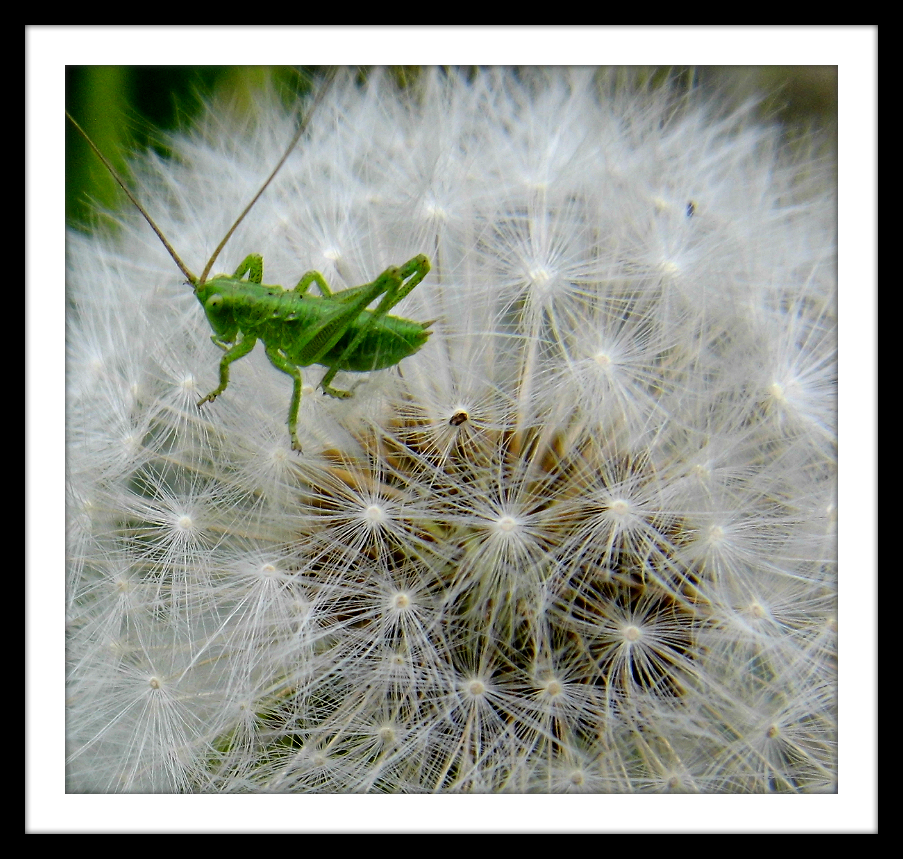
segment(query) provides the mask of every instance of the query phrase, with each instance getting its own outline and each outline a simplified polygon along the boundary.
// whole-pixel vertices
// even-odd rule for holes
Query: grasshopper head
[[[217,337],[223,341],[230,342],[235,340],[239,332],[239,326],[234,314],[232,296],[233,288],[226,278],[215,277],[196,287],[195,293]]]

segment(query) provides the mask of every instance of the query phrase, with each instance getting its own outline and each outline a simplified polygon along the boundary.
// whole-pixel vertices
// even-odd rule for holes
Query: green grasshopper
[[[307,271],[292,290],[263,283],[263,259],[258,253],[247,256],[232,275],[220,274],[207,279],[213,264],[229,238],[272,181],[303,134],[316,107],[333,79],[328,79],[278,164],[215,250],[199,278],[192,274],[98,147],[67,112],[68,117],[156,233],[194,291],[214,332],[211,339],[225,353],[219,363],[219,385],[198,402],[198,407],[212,401],[228,387],[230,364],[252,352],[259,338],[272,365],[293,379],[293,391],[288,413],[288,426],[292,449],[302,451],[296,428],[302,395],[302,367],[318,364],[328,368],[319,385],[331,397],[347,398],[353,394],[330,385],[338,371],[365,372],[389,368],[420,349],[430,336],[432,321],[423,323],[389,315],[389,311],[414,289],[430,271],[429,259],[421,253],[399,267],[390,267],[370,283],[333,293],[320,272]],[[317,285],[320,295],[307,294],[311,285]],[[378,305],[371,310],[367,306],[381,295]]]

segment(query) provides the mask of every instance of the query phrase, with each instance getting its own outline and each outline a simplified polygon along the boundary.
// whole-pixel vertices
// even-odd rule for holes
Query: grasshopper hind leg
[[[326,374],[320,382],[320,386],[324,393],[335,398],[348,398],[354,395],[352,392],[334,388],[330,384],[332,380],[338,372],[337,368],[333,367]]]
[[[336,398],[352,397],[352,392],[333,388],[331,383],[346,357],[352,354],[371,328],[418,285],[430,271],[429,261],[425,255],[417,255],[399,268],[393,267],[387,270],[372,284],[347,290],[338,294],[339,301],[344,296],[366,296],[367,303],[378,295],[383,296],[378,305],[369,315],[366,323],[359,328],[356,335],[336,362],[329,369],[319,385],[325,393]]]

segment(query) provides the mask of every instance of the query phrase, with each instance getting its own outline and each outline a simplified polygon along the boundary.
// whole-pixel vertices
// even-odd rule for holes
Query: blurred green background
[[[126,179],[126,155],[152,145],[164,155],[159,133],[188,126],[206,100],[225,97],[232,104],[253,106],[255,93],[267,83],[275,83],[291,100],[325,75],[323,68],[250,67],[244,66],[69,66],[66,72],[66,107]],[[643,88],[648,86],[703,87],[725,91],[739,98],[767,94],[758,108],[764,118],[785,123],[789,127],[821,127],[836,135],[837,66],[704,67],[661,67],[635,66],[616,70],[626,85]],[[91,224],[91,212],[98,206],[114,210],[128,203],[118,186],[68,120],[66,124],[66,211],[69,224]],[[396,67],[392,70],[401,86],[417,75],[417,68]]]
[[[163,155],[168,154],[161,143],[161,132],[187,127],[206,101],[222,97],[239,106],[244,102],[252,105],[256,91],[274,82],[289,100],[302,94],[325,73],[322,69],[306,67],[187,66],[69,66],[66,70],[66,107],[124,178],[128,179],[127,154],[152,146]],[[66,121],[66,213],[69,224],[89,224],[95,207],[115,209],[128,203],[117,184],[74,127]]]

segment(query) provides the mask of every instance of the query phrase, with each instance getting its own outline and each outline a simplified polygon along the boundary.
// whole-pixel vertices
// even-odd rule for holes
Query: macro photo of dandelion
[[[263,343],[231,365],[228,388],[198,408],[219,381],[223,349],[185,278],[134,206],[103,217],[92,232],[70,230],[67,241],[67,791],[74,793],[586,793],[811,794],[837,791],[837,251],[835,154],[817,134],[789,137],[746,102],[723,100],[697,89],[689,76],[625,80],[623,69],[543,68],[422,69],[405,79],[387,70],[341,70],[317,103],[288,104],[275,87],[261,89],[253,112],[213,101],[189,130],[166,139],[169,158],[146,152],[131,159],[131,187],[183,261],[196,273],[280,159],[306,111],[310,120],[295,149],[232,237],[210,273],[232,272],[251,252],[263,256],[264,282],[291,289],[307,271],[321,272],[333,302],[314,286],[306,294],[323,314],[391,267],[425,256],[430,271],[389,312],[431,332],[419,348],[369,373],[340,370],[331,384],[353,395],[329,398],[319,389],[329,365],[304,366],[295,451],[288,430],[293,378],[268,361]],[[375,361],[390,341],[365,341]]]

